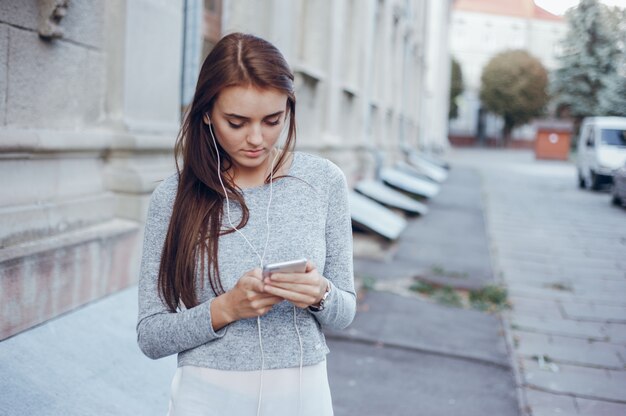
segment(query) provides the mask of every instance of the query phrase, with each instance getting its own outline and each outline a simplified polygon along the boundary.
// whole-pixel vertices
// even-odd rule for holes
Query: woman
[[[201,69],[194,98],[184,120],[175,148],[178,172],[163,181],[152,194],[146,224],[139,288],[138,345],[147,356],[154,359],[178,353],[178,367],[172,382],[169,415],[333,415],[326,369],[327,346],[321,328],[343,329],[352,322],[356,304],[353,280],[351,223],[348,209],[346,180],[340,169],[325,159],[293,150],[295,143],[295,100],[292,74],[283,56],[271,43],[251,35],[235,33],[222,38],[207,57]],[[277,273],[264,278],[260,270],[265,264],[307,258],[306,270],[299,273]]]

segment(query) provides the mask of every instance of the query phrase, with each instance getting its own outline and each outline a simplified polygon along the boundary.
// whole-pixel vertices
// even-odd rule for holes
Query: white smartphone
[[[264,278],[268,277],[273,273],[285,272],[286,273],[304,273],[306,269],[307,259],[305,258],[289,261],[270,264],[264,266],[262,274]]]

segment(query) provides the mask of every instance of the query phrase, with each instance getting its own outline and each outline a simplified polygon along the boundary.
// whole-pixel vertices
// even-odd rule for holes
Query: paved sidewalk
[[[94,415],[101,416],[144,415],[165,416],[168,408],[169,388],[176,366],[176,355],[153,361],[147,358],[139,350],[136,341],[135,326],[137,314],[137,285],[63,315],[35,328],[0,342],[0,416],[77,416]]]
[[[354,323],[345,331],[327,334],[330,343],[329,370],[336,415],[423,415],[427,416],[476,415],[518,416],[519,408],[507,345],[499,316],[476,311],[440,305],[414,294],[408,288],[416,275],[439,284],[468,288],[475,288],[494,283],[483,213],[480,177],[474,168],[457,168],[453,166],[449,179],[442,187],[441,193],[429,203],[429,215],[411,222],[396,244],[380,260],[356,257],[355,273],[358,278],[366,278],[376,290],[367,292],[359,304],[359,311]]]
[[[626,415],[626,210],[612,206],[608,194],[577,189],[575,168],[571,162],[535,161],[531,152],[522,151],[455,149],[449,158],[454,165],[478,169],[482,176],[488,228],[496,270],[507,283],[513,307],[507,318],[513,333],[518,380],[528,413],[534,416],[563,414],[568,415]]]

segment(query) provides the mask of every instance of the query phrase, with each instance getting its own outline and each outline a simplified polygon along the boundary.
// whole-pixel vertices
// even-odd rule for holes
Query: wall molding
[[[56,152],[62,153],[71,152],[101,152],[122,150],[137,151],[172,151],[176,138],[170,134],[165,135],[159,134],[145,134],[105,131],[107,130],[92,130],[76,131],[0,128],[0,158],[4,158],[2,153],[19,152],[45,153]]]

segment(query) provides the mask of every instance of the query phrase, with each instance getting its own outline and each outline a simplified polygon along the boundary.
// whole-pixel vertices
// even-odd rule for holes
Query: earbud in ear
[[[211,123],[210,118],[208,114],[209,113],[205,113],[203,117],[203,120],[205,124],[210,125]]]

